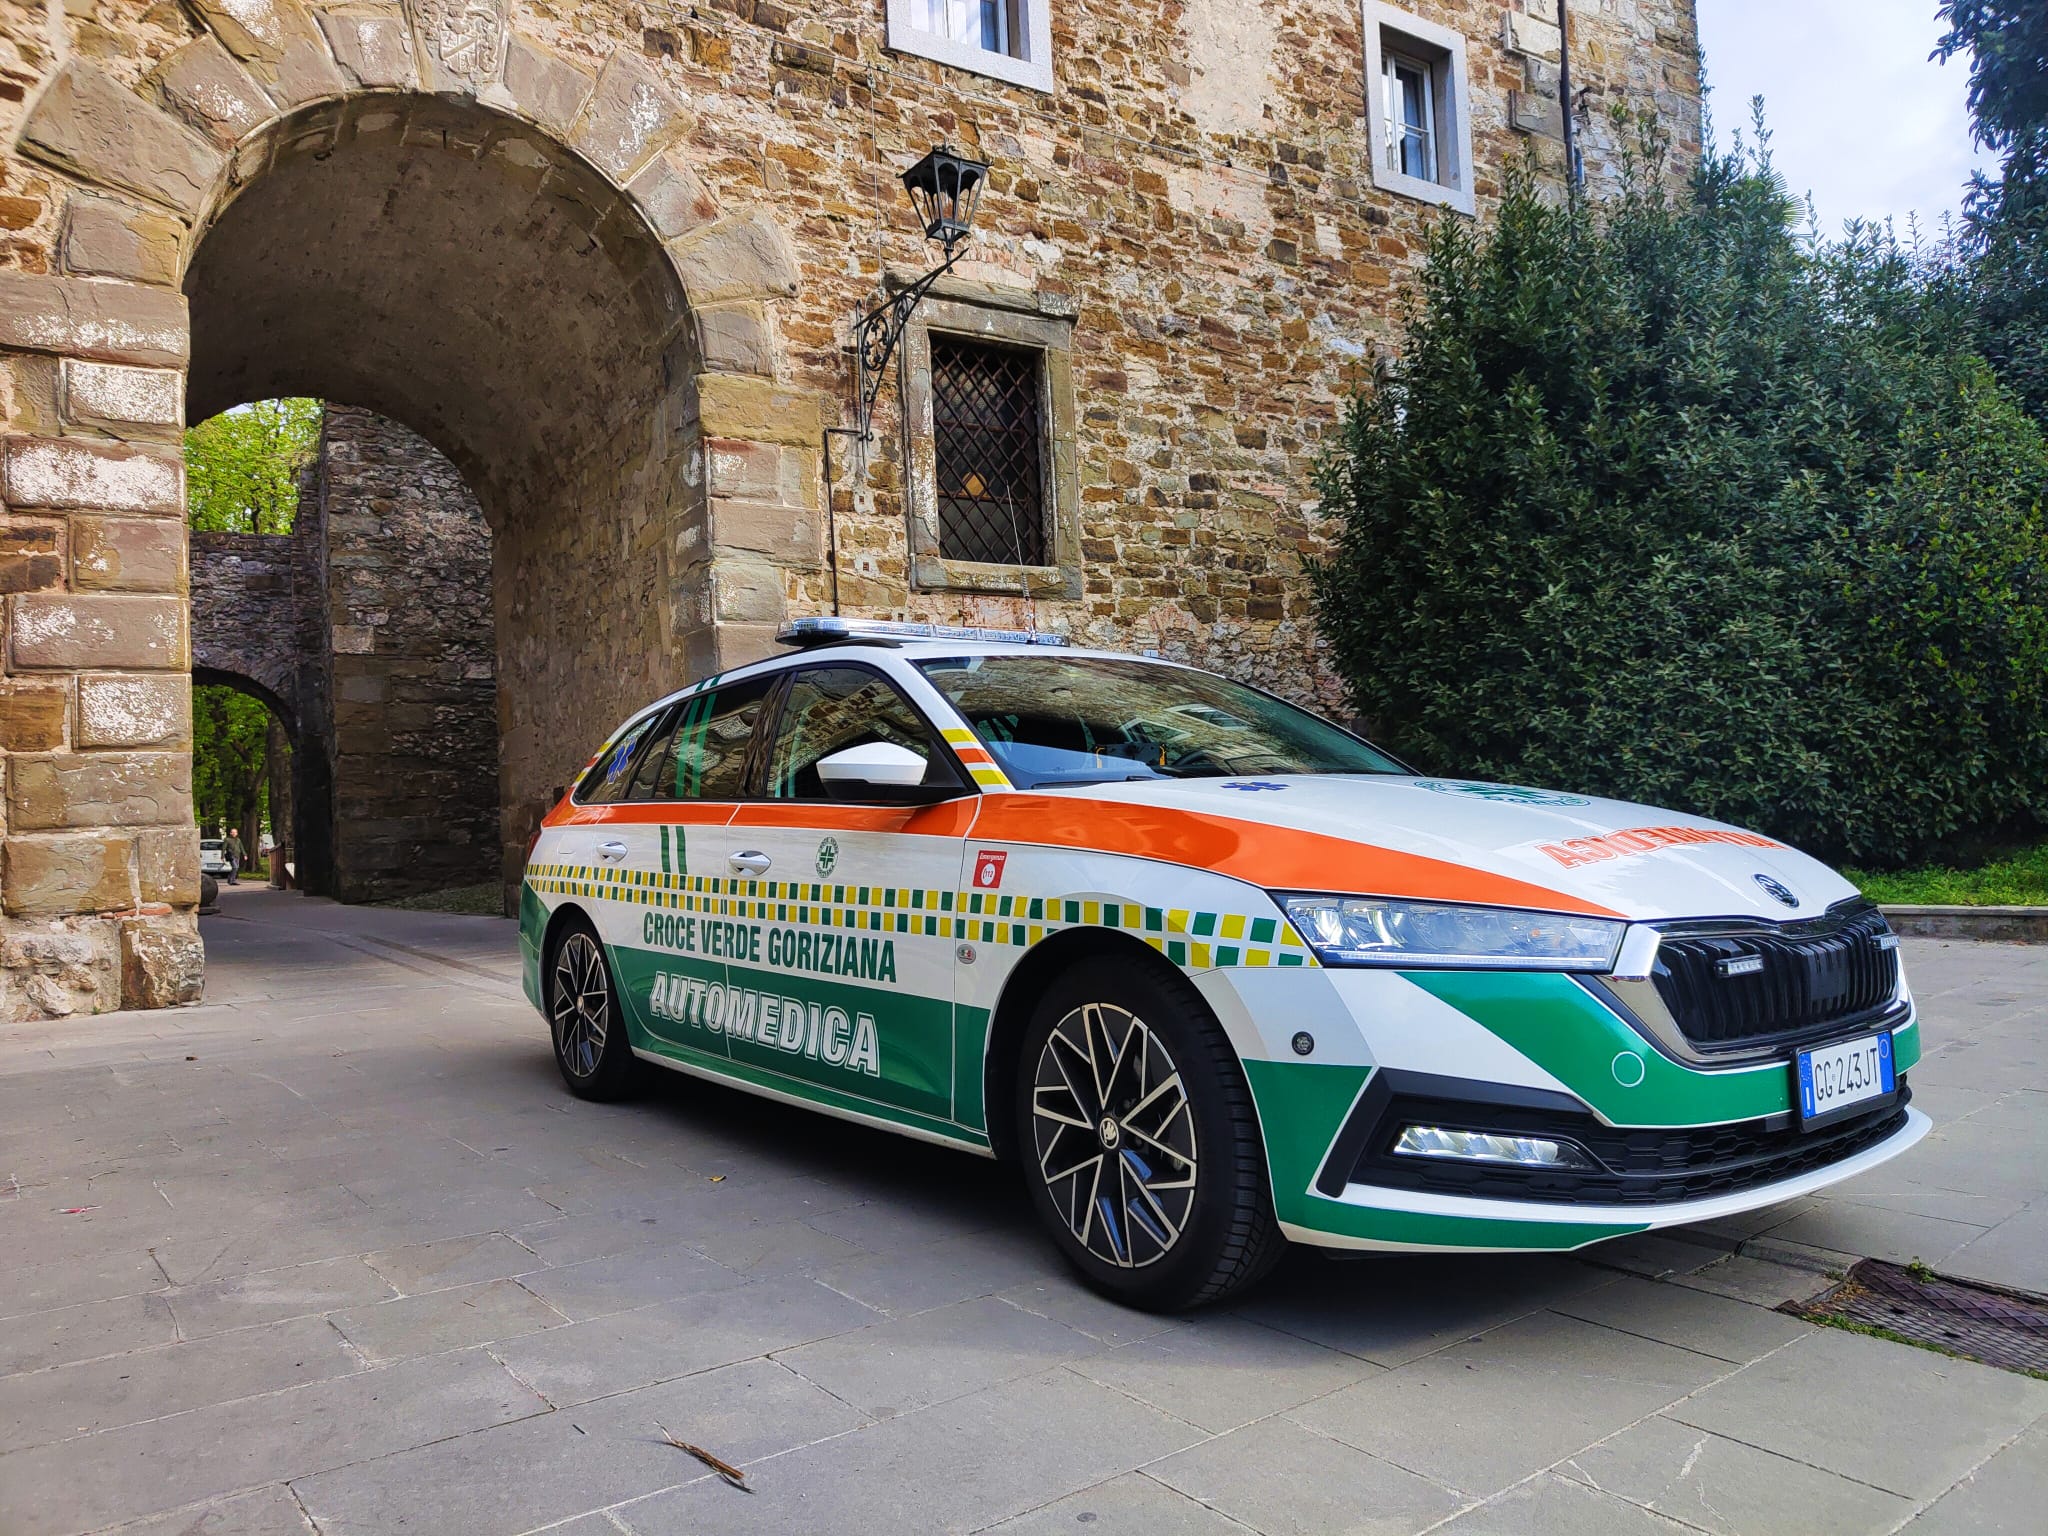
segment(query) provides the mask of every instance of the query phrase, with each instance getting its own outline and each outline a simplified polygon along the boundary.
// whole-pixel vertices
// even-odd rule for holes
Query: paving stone
[[[743,1278],[686,1246],[637,1249],[614,1256],[531,1272],[527,1277],[528,1289],[570,1318],[580,1320],[623,1311],[674,1298],[697,1295],[741,1284]]]
[[[161,1295],[134,1295],[19,1315],[0,1321],[0,1376],[172,1342],[178,1337],[171,1312]]]
[[[323,1318],[303,1318],[215,1336],[115,1354],[53,1369],[0,1377],[0,1445],[15,1450],[356,1372],[362,1365]]]
[[[1914,1510],[1911,1500],[1661,1417],[1652,1417],[1570,1459],[1558,1472],[1719,1536],[1750,1536],[1756,1532],[1795,1531],[1804,1536],[1857,1536],[1891,1529]]]
[[[1586,1264],[1656,1279],[1669,1274],[1693,1272],[1717,1261],[1730,1251],[1730,1242],[1716,1239],[1711,1243],[1691,1242],[1663,1233],[1648,1232],[1597,1244],[1580,1252],[1577,1257]]]
[[[999,1293],[1003,1301],[1060,1322],[1111,1346],[1124,1345],[1168,1331],[1178,1325],[1176,1318],[1140,1311],[1108,1300],[1071,1277],[1027,1282]]]
[[[1100,1350],[1099,1341],[1056,1322],[1019,1309],[994,1298],[981,1298],[898,1318],[776,1354],[775,1359],[874,1418],[910,1412],[1008,1380],[1039,1374],[1054,1365]]]
[[[543,1266],[531,1251],[501,1233],[486,1233],[408,1245],[363,1255],[365,1262],[401,1294],[414,1294],[489,1280],[514,1277]]]
[[[1584,1483],[1546,1473],[1436,1528],[1444,1536],[1680,1536],[1691,1528],[1645,1510],[1619,1497],[1587,1487]]]
[[[637,1536],[680,1536],[714,1530],[725,1536],[831,1529],[835,1536],[900,1536],[905,1531],[977,1530],[1175,1452],[1201,1437],[1198,1431],[1062,1369],[852,1431],[783,1456],[751,1472],[756,1495],[743,1497],[713,1478],[633,1504],[623,1514]]]
[[[2006,1446],[1935,1501],[1903,1528],[1902,1536],[2038,1536],[2048,1504],[2048,1422],[2042,1422]]]
[[[861,1415],[778,1365],[756,1360],[694,1375],[676,1382],[486,1430],[295,1482],[295,1490],[326,1536],[384,1536],[393,1531],[418,1530],[438,1536],[505,1536],[706,1477],[704,1465],[662,1440],[662,1429],[740,1466],[854,1428]]]
[[[723,1267],[749,1277],[783,1273],[810,1273],[862,1256],[865,1251],[847,1240],[818,1230],[806,1222],[782,1222],[709,1236],[688,1246]]]
[[[1554,1303],[1552,1311],[1743,1365],[1811,1331],[1811,1325],[1783,1313],[1677,1285],[1630,1278]]]
[[[512,1280],[498,1280],[396,1299],[331,1315],[330,1322],[367,1358],[376,1363],[517,1338],[566,1323],[566,1317]]]
[[[1959,1249],[1985,1232],[1984,1226],[1838,1200],[1822,1200],[1816,1208],[1768,1231],[1769,1238],[1902,1264],[1920,1260],[1938,1268]]]
[[[2039,1294],[2048,1292],[2048,1200],[2028,1206],[1951,1253],[1933,1266],[1948,1274]]]
[[[184,1337],[191,1338],[291,1317],[325,1313],[389,1298],[396,1292],[373,1270],[358,1258],[348,1257],[261,1271],[205,1285],[174,1288],[165,1294]]]
[[[117,1536],[305,1536],[305,1522],[291,1491],[279,1483],[244,1493],[208,1500],[201,1504],[121,1526]]]
[[[507,1344],[497,1352],[512,1371],[557,1405],[574,1404],[790,1348],[875,1322],[876,1313],[812,1281],[790,1277],[755,1281],[694,1297],[578,1323]]]
[[[1769,1309],[1788,1301],[1803,1301],[1836,1284],[1838,1278],[1817,1268],[1797,1267],[1742,1255],[1732,1255],[1698,1271],[1670,1276],[1666,1283],[1696,1289]]]
[[[1243,1536],[1245,1526],[1168,1487],[1143,1472],[1116,1477],[987,1528],[988,1536],[1072,1536],[1093,1526],[1105,1533],[1141,1533],[1145,1536]]]
[[[1486,1497],[1728,1373],[1724,1362],[1550,1313],[1527,1318],[1398,1369],[1382,1372],[1291,1412],[1289,1416],[1323,1433],[1474,1496]]]
[[[480,1350],[409,1362],[0,1456],[0,1508],[8,1512],[7,1536],[49,1536],[116,1523],[262,1483],[283,1467],[300,1476],[530,1415],[544,1406]]]
[[[1689,1424],[1916,1499],[1931,1499],[2011,1437],[2048,1412],[2048,1383],[1876,1338],[1823,1328],[1670,1409],[1670,1417]]]
[[[36,1262],[6,1271],[6,1285],[0,1285],[0,1317],[62,1309],[66,1304],[136,1295],[165,1287],[165,1275],[147,1251],[126,1251],[109,1244],[107,1250]]]
[[[1306,1403],[1383,1369],[1368,1362],[1240,1318],[1204,1316],[1140,1341],[1096,1354],[1073,1365],[1077,1372],[1214,1433]]]
[[[1333,1532],[1394,1536],[1422,1530],[1457,1511],[1466,1502],[1458,1493],[1361,1451],[1309,1431],[1285,1418],[1250,1424],[1149,1466],[1147,1474],[1267,1536],[1312,1536]]]

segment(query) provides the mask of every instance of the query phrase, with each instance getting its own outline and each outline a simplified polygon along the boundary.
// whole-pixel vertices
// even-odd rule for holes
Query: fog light
[[[1489,1134],[1427,1126],[1411,1125],[1402,1132],[1393,1149],[1395,1155],[1574,1171],[1598,1172],[1598,1166],[1585,1151],[1571,1143],[1543,1138]]]

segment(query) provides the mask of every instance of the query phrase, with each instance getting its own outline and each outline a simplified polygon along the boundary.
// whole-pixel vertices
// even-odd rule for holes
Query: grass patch
[[[391,909],[496,916],[503,916],[503,892],[499,881],[490,881],[379,901],[370,904]]]
[[[1888,874],[1846,873],[1871,899],[1886,904],[1980,906],[2048,906],[2048,841],[1967,870],[1935,867]]]

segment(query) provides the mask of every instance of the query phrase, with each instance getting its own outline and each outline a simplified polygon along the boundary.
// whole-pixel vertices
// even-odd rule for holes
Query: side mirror
[[[893,743],[877,741],[847,748],[818,760],[815,766],[822,786],[836,799],[879,801],[892,804],[924,804],[954,797],[959,792],[947,786],[925,786],[928,760],[916,752]]]

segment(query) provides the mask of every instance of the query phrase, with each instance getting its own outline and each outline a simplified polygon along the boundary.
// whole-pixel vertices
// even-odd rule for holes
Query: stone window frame
[[[1372,180],[1379,189],[1472,215],[1476,212],[1473,184],[1472,114],[1466,38],[1461,32],[1421,18],[1385,0],[1361,0],[1365,50],[1366,119]],[[1436,112],[1435,137],[1439,179],[1434,181],[1406,175],[1390,168],[1384,105],[1384,73],[1389,33],[1401,45],[1393,51],[1431,65]]]
[[[1073,317],[1042,306],[1038,294],[943,280],[915,311],[900,346],[911,586],[914,590],[973,592],[1077,600],[1082,597],[1077,411],[1072,355]],[[930,338],[932,332],[1039,353],[1046,529],[1050,564],[1028,565],[948,559],[941,553]]]
[[[914,17],[925,0],[886,0],[886,45],[890,50],[926,58],[948,66],[1051,94],[1053,87],[1050,11],[1053,0],[1015,0],[1022,17],[1024,56],[1010,56],[940,36],[918,25]]]

